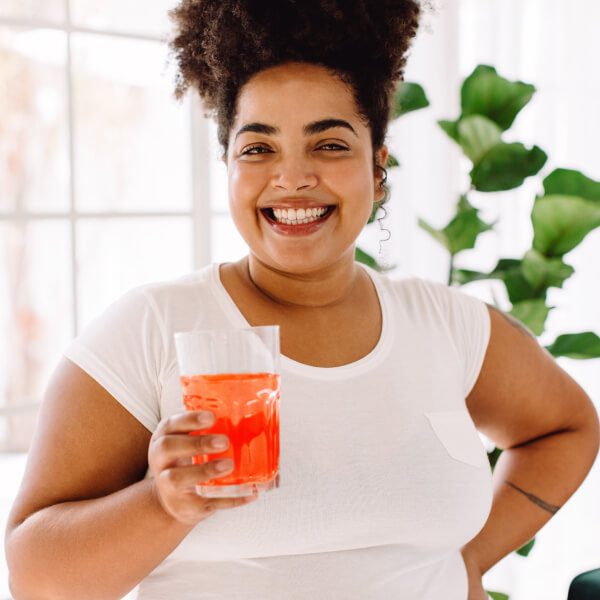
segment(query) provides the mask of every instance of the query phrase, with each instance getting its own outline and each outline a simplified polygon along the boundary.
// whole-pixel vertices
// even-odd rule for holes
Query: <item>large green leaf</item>
[[[574,268],[563,262],[561,258],[548,258],[533,248],[526,252],[522,262],[522,272],[525,278],[532,287],[538,292],[551,287],[562,288],[564,281],[574,273]]]
[[[541,253],[550,257],[562,256],[577,246],[588,233],[600,225],[600,204],[574,196],[553,195],[540,197],[536,199],[531,215],[534,232],[533,247]]]
[[[529,300],[524,300],[514,304],[510,312],[510,314],[516,318],[529,328],[537,337],[543,334],[545,322],[550,310],[554,307],[548,307],[543,299],[531,299]]]
[[[545,194],[547,196],[555,195],[566,196],[575,196],[596,202],[600,202],[600,182],[595,181],[587,177],[578,171],[560,168],[555,170],[546,177],[543,182]]]
[[[499,458],[503,451],[502,449],[495,447],[492,451],[488,453],[488,458],[492,472],[494,470],[497,462]]]
[[[457,125],[458,131],[458,142],[469,159],[475,164],[494,146],[501,142],[501,130],[494,122],[485,117],[478,115],[473,115],[460,120]]]
[[[515,552],[521,556],[527,557],[535,544],[536,539],[534,537],[526,544],[517,550]]]
[[[393,153],[389,153],[387,163],[387,168],[393,168],[401,166],[398,160]]]
[[[452,275],[452,283],[463,285],[472,281],[491,279],[498,279],[503,281],[506,287],[509,299],[514,304],[527,300],[531,300],[538,299],[545,300],[546,295],[545,288],[537,289],[530,283],[525,275],[523,265],[523,261],[518,259],[500,259],[494,269],[488,273],[462,269],[454,269]]]
[[[464,285],[473,281],[492,279],[489,273],[485,273],[471,270],[455,268],[452,272],[452,279],[451,284]]]
[[[381,271],[381,267],[373,257],[358,247],[355,247],[355,260],[372,268],[378,271]]]
[[[454,282],[463,285],[472,281],[491,279],[499,279],[504,280],[508,272],[520,269],[521,261],[518,259],[500,259],[497,264],[491,272],[487,273],[477,271],[462,269],[454,269],[455,278]]]
[[[409,112],[421,109],[429,106],[429,102],[423,88],[418,84],[404,81],[406,82],[401,82],[394,96],[392,110],[391,121]]]
[[[454,121],[446,120],[438,120],[437,123],[444,131],[449,137],[458,143],[459,142],[458,125],[458,120]]]
[[[468,201],[467,197],[463,195],[460,199],[457,206],[457,214],[446,227],[441,230],[437,230],[423,220],[419,218],[419,226],[429,233],[449,251],[452,256],[463,250],[473,248],[479,234],[492,229],[493,225],[487,223],[478,218],[478,214],[479,210],[471,205]]]
[[[486,590],[486,592],[492,599],[493,600],[510,600],[509,595],[508,595],[504,593]]]
[[[543,301],[546,296],[544,291],[538,292],[529,282],[522,271],[522,263],[517,266],[506,270],[503,274],[502,278],[505,284],[510,301],[512,304],[538,299],[541,293]]]
[[[467,197],[463,195],[458,202],[456,215],[443,231],[448,242],[448,248],[451,254],[454,255],[463,250],[472,248],[475,246],[478,235],[493,228],[493,224],[489,224],[480,219],[478,215],[479,210],[471,205],[468,201]]]
[[[496,123],[502,131],[507,130],[512,124],[518,113],[530,100],[536,90],[534,86],[518,81],[512,82],[498,75],[495,68],[487,65],[478,65],[470,76],[466,77],[461,90],[461,101],[462,113],[461,118],[474,114],[483,115]]]
[[[520,186],[527,177],[537,174],[547,160],[547,155],[537,145],[528,150],[522,143],[499,143],[492,147],[471,170],[471,180],[476,190],[485,192],[509,190]]]
[[[554,357],[568,357],[574,359],[587,359],[600,358],[600,337],[594,332],[587,331],[573,334],[563,334],[557,337],[553,344],[545,347]]]

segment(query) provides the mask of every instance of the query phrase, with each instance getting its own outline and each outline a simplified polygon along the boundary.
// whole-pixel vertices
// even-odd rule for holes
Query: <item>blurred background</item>
[[[109,304],[135,285],[176,277],[212,262],[236,261],[248,251],[229,217],[225,167],[217,160],[216,126],[202,116],[195,95],[178,104],[172,97],[174,75],[165,44],[170,28],[166,11],[177,3],[172,0],[0,0],[0,528],[4,529],[7,513],[19,485],[44,388],[66,344]],[[422,84],[432,106],[391,124],[387,142],[402,166],[389,172],[392,195],[384,225],[392,233],[379,260],[396,263],[389,275],[396,278],[414,275],[444,282],[448,279],[448,253],[416,225],[419,217],[440,228],[448,221],[469,174],[465,159],[435,123],[437,119],[455,119],[460,111],[459,85],[478,63],[493,65],[504,78],[532,83],[538,91],[510,130],[521,143],[541,146],[549,156],[542,175],[558,167],[577,169],[593,179],[600,180],[599,41],[600,3],[590,0],[449,0],[435,2],[435,10],[427,14],[408,60],[405,79]],[[580,489],[538,534],[536,546],[527,558],[511,554],[489,572],[484,579],[487,588],[509,593],[511,600],[565,600],[570,580],[580,572],[600,566],[600,518],[600,467],[596,464]],[[516,190],[484,195],[478,205],[485,221],[500,219],[496,231],[481,236],[459,266],[484,271],[493,269],[499,257],[521,257],[532,241],[531,210],[535,194],[541,192],[539,177]],[[551,313],[544,334],[551,342],[559,333],[588,330],[600,332],[600,230],[595,230],[567,257],[577,272],[561,290],[550,290]],[[597,361],[557,360],[600,406],[600,369]],[[358,245],[377,256],[379,241],[387,236],[374,224],[362,233]],[[473,282],[464,289],[490,303],[501,291],[487,282]],[[4,557],[0,550],[0,599],[9,598]]]

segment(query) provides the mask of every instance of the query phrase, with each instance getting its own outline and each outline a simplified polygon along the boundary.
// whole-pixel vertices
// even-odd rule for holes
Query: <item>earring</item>
[[[379,224],[381,231],[387,231],[387,237],[379,241],[379,248],[378,255],[380,259],[379,261],[383,270],[387,270],[390,266],[388,259],[383,256],[382,243],[389,240],[391,237],[391,232],[382,226],[382,220],[387,216],[387,212],[385,205],[388,201],[390,197],[390,192],[388,186],[386,185],[387,179],[387,171],[383,166],[377,165],[375,166],[383,171],[383,177],[379,188],[384,190],[384,199],[375,202],[381,202],[380,207],[383,211],[385,216],[375,219]]]
[[[381,169],[383,172],[383,176],[381,181],[379,185],[380,189],[384,189],[384,197],[383,201],[384,203],[388,201],[389,197],[389,191],[386,185],[387,179],[387,171],[384,167],[380,165],[376,165],[376,168]],[[380,201],[375,201],[378,202]]]

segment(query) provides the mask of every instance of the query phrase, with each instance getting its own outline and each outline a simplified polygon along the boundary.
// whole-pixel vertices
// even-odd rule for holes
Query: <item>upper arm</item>
[[[91,377],[71,361],[63,357],[47,386],[31,448],[23,481],[9,519],[9,531],[39,509],[62,502],[100,497],[121,489],[143,478],[147,467],[147,452],[151,433],[102,387]]]
[[[592,426],[598,431],[598,416],[592,402],[583,389],[557,364],[555,360],[538,342],[535,336],[513,318],[488,305],[491,322],[491,334],[483,364],[478,378],[467,399],[467,406],[477,428],[494,442],[500,448],[504,449],[519,445],[554,432],[577,429],[583,426]]]

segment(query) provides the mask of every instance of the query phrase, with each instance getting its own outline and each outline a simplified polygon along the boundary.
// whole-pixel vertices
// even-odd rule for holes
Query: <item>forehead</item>
[[[356,105],[351,89],[338,77],[324,67],[305,63],[290,63],[266,69],[256,74],[242,87],[238,98],[236,114],[236,124],[259,119],[273,121],[282,119],[282,123],[307,122],[325,114],[342,118],[358,123],[359,119]]]

